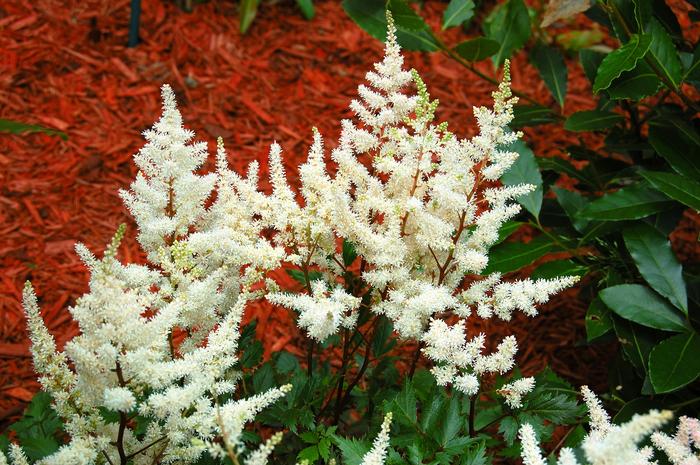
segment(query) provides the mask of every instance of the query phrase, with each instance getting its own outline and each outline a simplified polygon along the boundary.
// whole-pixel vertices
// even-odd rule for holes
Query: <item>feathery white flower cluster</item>
[[[361,465],[383,465],[386,457],[390,441],[389,432],[392,420],[392,413],[388,412],[383,421],[380,432],[374,440],[372,449],[364,455],[362,460]]]
[[[64,419],[71,442],[39,463],[50,465],[93,463],[98,456],[112,464],[192,463],[208,448],[216,453],[215,439],[223,435],[215,414],[220,411],[229,438],[239,452],[243,452],[239,439],[245,422],[252,420],[256,413],[285,394],[287,386],[249,399],[228,400],[219,406],[215,400],[233,393],[238,376],[235,369],[240,322],[247,302],[261,294],[251,287],[262,279],[266,271],[279,267],[284,251],[264,239],[252,208],[234,187],[244,181],[228,169],[223,147],[219,144],[216,172],[203,176],[196,175],[206,156],[204,144],[188,144],[193,134],[184,129],[171,88],[163,86],[164,113],[153,129],[145,132],[147,143],[135,157],[140,170],[130,190],[121,193],[139,227],[139,241],[148,255],[150,265],[124,265],[115,258],[124,229],[120,228],[101,260],[80,243],[75,249],[91,271],[90,290],[69,310],[81,331],[60,354],[42,321],[34,292],[28,283],[24,298],[35,366],[44,389],[53,396],[57,413]],[[146,434],[136,434],[132,421],[135,415],[147,418]],[[119,422],[108,422],[101,413],[102,407],[119,414]],[[15,464],[24,463],[21,452],[14,447],[11,458]],[[183,343],[174,345],[173,334],[186,335]],[[256,464],[264,458],[259,453]]]
[[[643,415],[636,414],[630,421],[621,425],[616,425],[611,423],[598,398],[584,385],[582,391],[590,416],[590,430],[580,445],[588,465],[655,465],[654,449],[648,446],[639,448],[638,444],[651,434],[651,442],[658,450],[664,452],[672,465],[700,465],[700,420],[685,417],[681,417],[676,435],[671,437],[657,430],[673,417],[672,412],[652,410]],[[519,432],[522,448],[522,456],[524,465],[544,465],[548,463],[543,459],[534,430],[530,424],[523,424]],[[572,449],[563,447],[558,458],[557,465],[580,465]]]
[[[531,184],[496,188],[494,184],[519,156],[508,148],[520,135],[508,130],[516,99],[511,96],[507,63],[502,84],[494,94],[494,109],[481,107],[473,109],[481,132],[472,139],[459,139],[447,130],[447,123],[433,123],[438,101],[432,101],[418,73],[405,70],[390,14],[384,59],[365,75],[369,84],[358,86],[359,98],[350,105],[358,120],[343,120],[341,137],[329,156],[337,167],[333,175],[327,169],[323,141],[317,130],[306,162],[300,167],[302,206],[286,182],[279,147],[273,144],[270,154],[272,195],[250,193],[264,224],[277,232],[273,243],[290,251],[287,260],[305,270],[315,266],[331,288],[344,282],[347,270],[339,246],[341,239],[352,244],[361,261],[362,288],[352,290],[356,297],[370,289],[371,295],[367,307],[376,314],[387,315],[400,337],[420,341],[425,355],[438,364],[433,371],[440,384],[451,384],[471,396],[479,390],[479,377],[489,373],[503,373],[513,367],[517,343],[511,336],[503,340],[494,354],[481,354],[486,342],[483,334],[467,339],[465,320],[474,310],[482,319],[494,316],[508,320],[515,310],[532,316],[537,314],[535,306],[577,281],[574,277],[503,282],[497,273],[479,279],[488,262],[488,250],[497,240],[500,227],[521,210],[512,200],[533,190]],[[328,296],[326,285],[316,284],[304,294],[269,294],[269,300],[300,312],[299,324],[315,339],[322,340],[342,328],[354,325],[353,309],[342,301],[350,295]],[[456,324],[448,325],[445,317],[452,314],[460,318]],[[403,90],[411,83],[418,88],[415,94]],[[520,395],[525,394],[524,385],[518,385]],[[510,398],[513,406],[519,403],[515,397]]]

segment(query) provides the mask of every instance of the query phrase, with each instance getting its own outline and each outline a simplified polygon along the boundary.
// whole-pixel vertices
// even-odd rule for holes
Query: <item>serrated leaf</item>
[[[558,49],[540,43],[530,52],[530,60],[538,70],[540,75],[556,101],[563,109],[568,83],[568,73],[564,57]]]
[[[441,422],[442,427],[441,430],[440,443],[443,447],[450,441],[457,436],[463,425],[464,421],[460,413],[460,404],[458,399],[454,396],[449,401],[446,407],[445,414]]]
[[[346,439],[339,436],[334,436],[333,438],[335,443],[341,451],[343,458],[343,463],[349,465],[360,465],[365,454],[369,451],[371,447],[368,441],[364,440],[360,440],[353,438]]]
[[[655,188],[672,198],[692,208],[696,211],[700,211],[700,183],[682,176],[670,173],[645,171],[639,173]]]
[[[286,351],[281,351],[277,357],[276,365],[276,369],[278,373],[287,373],[292,372],[299,368],[299,363],[296,357],[292,354]]]
[[[295,280],[301,284],[305,286],[307,285],[306,278],[303,271],[295,269],[285,269],[286,273]],[[323,275],[317,271],[309,271],[308,274],[309,281],[312,282],[316,280],[321,279]]]
[[[536,391],[531,396],[532,398],[528,402],[524,409],[525,412],[556,424],[567,424],[575,421],[580,412],[580,408],[576,401],[563,394],[555,394],[544,391],[540,392]]]
[[[590,304],[585,317],[585,324],[588,343],[606,334],[613,329],[613,323],[611,318],[609,309],[598,296]]]
[[[348,267],[353,264],[357,257],[357,253],[354,244],[348,240],[344,238],[342,246],[342,256],[344,265]]]
[[[660,330],[680,332],[686,331],[690,326],[680,313],[671,306],[662,298],[645,286],[636,284],[623,284],[604,289],[598,294],[606,306],[622,318],[632,321],[641,325]]]
[[[554,248],[553,242],[545,236],[539,236],[526,244],[518,242],[509,242],[501,244],[491,249],[489,262],[487,267],[483,273],[485,275],[494,272],[498,272],[505,273],[517,270],[532,263],[539,258],[543,256]]]
[[[35,436],[33,437],[23,438],[21,444],[22,448],[28,459],[32,462],[42,459],[56,452],[59,448],[59,443],[54,437]]]
[[[536,189],[528,194],[519,196],[516,200],[537,219],[541,209],[543,194],[542,179],[534,153],[527,146],[524,142],[518,140],[508,148],[520,154],[518,158],[512,166],[502,175],[501,182],[507,186],[517,185],[525,183],[535,185]]]
[[[687,315],[688,307],[686,288],[682,273],[682,268],[673,251],[669,240],[655,228],[643,223],[638,223],[633,226],[624,230],[623,235],[626,246],[640,273],[647,283],[657,292],[668,299],[673,304]]]
[[[644,57],[650,46],[651,42],[651,36],[644,34],[634,34],[626,44],[606,56],[602,61],[598,69],[593,89],[596,93],[608,88],[614,80],[620,76],[623,72],[632,70],[640,59]]]
[[[417,412],[416,414],[417,403],[414,391],[412,385],[406,381],[402,390],[395,399],[394,402],[398,409],[397,413],[403,416],[412,423],[417,423]]]
[[[444,30],[448,28],[458,26],[473,17],[475,5],[473,0],[451,0],[443,15],[442,28]]]
[[[484,23],[484,32],[487,37],[499,43],[499,50],[494,54],[493,59],[496,66],[501,66],[504,60],[512,55],[513,51],[522,47],[530,36],[531,31],[529,14],[527,8],[522,0],[508,0],[503,6],[493,11]]]
[[[595,131],[607,129],[620,123],[626,121],[622,115],[608,111],[594,110],[588,111],[580,111],[575,113],[568,117],[564,125],[565,130],[578,132],[587,131]]]
[[[432,396],[427,406],[423,406],[421,414],[421,421],[420,423],[422,431],[430,433],[436,430],[436,425],[442,420],[444,407],[445,404],[444,399],[439,391]]]
[[[519,425],[515,418],[509,416],[500,421],[498,432],[502,435],[504,440],[508,446],[512,445],[517,437],[519,429]]]
[[[615,192],[609,193],[589,203],[578,215],[582,218],[604,221],[615,221],[640,219],[662,211],[671,206],[673,202],[664,195],[654,190],[641,185],[636,185],[620,189]]]
[[[650,379],[656,393],[664,393],[674,391],[692,382],[700,376],[700,335],[694,332],[676,335],[659,343],[651,352],[649,356],[649,373]]]
[[[498,52],[500,45],[497,41],[492,40],[485,37],[478,37],[473,39],[467,40],[460,43],[455,47],[455,52],[467,61],[474,62],[483,60],[493,55]]]

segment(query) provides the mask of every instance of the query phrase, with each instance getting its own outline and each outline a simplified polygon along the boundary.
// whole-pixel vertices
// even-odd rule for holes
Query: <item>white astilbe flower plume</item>
[[[152,130],[144,132],[147,143],[135,157],[140,170],[133,185],[121,193],[139,228],[138,240],[148,255],[148,265],[124,265],[117,260],[117,250],[125,230],[121,226],[101,260],[80,243],[75,250],[90,270],[90,290],[69,309],[81,333],[66,343],[64,351],[59,353],[41,318],[35,294],[28,283],[23,294],[35,365],[43,388],[52,395],[56,412],[63,418],[70,442],[39,462],[48,465],[94,463],[97,457],[110,463],[152,464],[157,463],[193,463],[210,445],[212,450],[221,432],[216,421],[217,397],[233,393],[239,376],[236,372],[239,327],[247,303],[260,295],[259,285],[266,271],[279,267],[285,251],[265,240],[254,208],[237,189],[246,182],[229,170],[221,141],[217,150],[217,172],[201,176],[195,174],[206,158],[205,143],[188,144],[193,134],[183,128],[171,88],[163,86],[163,115]],[[259,411],[282,396],[290,388],[284,387],[254,397],[228,401],[219,407],[231,441],[238,444],[244,423],[252,420]],[[145,434],[137,436],[129,419],[134,413],[151,420]],[[119,423],[107,423],[99,409],[106,409],[119,415]],[[20,449],[11,448],[10,458],[15,465],[25,463]],[[176,345],[172,337],[177,333],[188,335],[183,342]]]
[[[389,433],[392,419],[392,413],[390,412],[386,414],[386,415],[382,424],[380,432],[374,440],[371,450],[364,455],[362,460],[361,465],[383,465],[386,457],[390,441]]]
[[[465,320],[472,314],[509,320],[516,310],[531,316],[537,315],[536,305],[546,302],[550,296],[577,282],[575,277],[502,282],[500,275],[479,276],[488,265],[488,250],[498,240],[500,227],[521,210],[515,199],[534,190],[534,185],[495,186],[494,182],[516,161],[518,154],[509,148],[521,135],[508,129],[516,100],[510,92],[509,64],[505,65],[503,81],[494,95],[494,107],[473,109],[480,132],[471,139],[460,139],[447,130],[447,124],[434,122],[438,102],[431,100],[426,87],[417,72],[405,70],[391,14],[387,14],[388,28],[384,58],[366,76],[367,83],[358,87],[359,97],[349,105],[356,118],[343,121],[340,137],[329,157],[337,168],[331,175],[321,135],[316,130],[307,161],[300,168],[300,203],[286,181],[280,148],[275,143],[270,150],[270,181],[273,193],[265,195],[255,188],[248,192],[264,225],[275,231],[273,242],[289,251],[286,260],[299,268],[306,277],[310,271],[319,272],[331,288],[343,284],[349,294],[336,297],[319,284],[308,285],[301,295],[275,293],[267,297],[272,302],[299,311],[298,324],[314,339],[321,340],[345,327],[352,330],[354,309],[339,301],[369,295],[357,309],[387,316],[400,337],[420,342],[424,354],[438,365],[432,370],[441,385],[451,384],[471,396],[479,391],[479,377],[511,370],[518,345],[513,337],[505,338],[493,354],[482,354],[486,342],[482,334],[467,338]],[[347,280],[348,268],[358,263],[361,281]],[[344,250],[350,245],[359,259],[347,264]],[[460,317],[455,324],[450,315]],[[512,405],[520,403],[512,396]]]
[[[672,465],[696,465],[700,463],[700,455],[698,449],[700,442],[700,421],[686,417],[681,417],[676,435],[671,437],[658,430],[674,416],[670,411],[652,410],[643,415],[635,414],[631,420],[621,425],[612,424],[607,413],[603,409],[600,401],[591,390],[584,386],[582,391],[590,416],[590,431],[584,438],[580,446],[588,465],[656,465],[654,458],[654,449],[650,447],[639,447],[640,443],[649,436],[654,447],[664,453]],[[519,430],[522,448],[522,455],[525,465],[539,465],[544,463],[532,426],[524,423]],[[572,449],[563,447],[556,462],[557,465],[581,465]]]

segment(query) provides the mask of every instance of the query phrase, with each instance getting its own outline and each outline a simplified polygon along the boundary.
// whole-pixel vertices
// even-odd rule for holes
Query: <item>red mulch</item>
[[[344,13],[336,1],[316,1],[317,17],[307,23],[289,1],[263,5],[248,36],[239,35],[236,2],[216,1],[197,6],[192,14],[183,13],[168,1],[144,0],[141,33],[143,43],[132,49],[126,48],[129,0],[20,0],[0,5],[0,117],[41,124],[67,132],[68,141],[43,135],[0,136],[0,405],[0,424],[6,425],[37,390],[20,303],[22,284],[30,279],[37,290],[48,327],[61,345],[77,332],[66,309],[87,289],[87,273],[72,249],[77,240],[100,252],[121,222],[130,225],[120,253],[123,260],[143,260],[134,240],[135,227],[117,195],[118,189],[127,187],[136,173],[131,158],[142,144],[140,133],[160,115],[159,86],[169,82],[175,90],[187,125],[214,148],[217,135],[225,139],[233,165],[239,169],[257,158],[265,172],[268,145],[276,139],[285,151],[290,177],[296,177],[295,166],[304,159],[314,125],[326,136],[329,146],[338,134],[340,118],[350,116],[347,107],[370,64],[381,57],[382,45],[358,28]],[[586,338],[582,324],[585,308],[573,290],[556,297],[535,320],[520,317],[509,323],[488,322],[481,327],[499,335],[515,333],[522,347],[520,358],[526,373],[549,364],[576,383],[587,382],[604,388],[609,349],[577,345]],[[441,106],[438,117],[450,121],[450,129],[462,136],[474,134],[473,105],[489,103],[492,86],[475,78],[450,60],[436,54],[407,53],[409,65],[418,69]],[[302,342],[287,312],[261,304],[250,312],[260,319],[259,333],[268,353],[284,348],[299,353]],[[526,138],[540,156],[561,156],[563,148],[578,138],[552,125],[528,130]],[[518,56],[513,66],[514,87],[542,101],[551,101],[548,92],[524,56]],[[587,83],[577,62],[568,60],[570,81],[565,113],[593,107]],[[429,1],[423,13],[436,25],[445,4]],[[496,76],[489,62],[478,65],[483,72]],[[683,246],[683,250],[697,258],[697,248]],[[698,223],[686,218],[686,231]]]

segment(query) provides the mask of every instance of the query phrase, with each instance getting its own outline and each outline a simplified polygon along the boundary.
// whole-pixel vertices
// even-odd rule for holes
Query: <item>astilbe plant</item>
[[[307,161],[300,168],[302,203],[285,179],[280,146],[273,144],[270,154],[272,194],[266,195],[259,187],[258,165],[253,161],[244,177],[230,170],[221,140],[216,155],[216,171],[197,175],[207,156],[205,143],[190,143],[194,133],[184,129],[171,88],[163,86],[163,114],[152,130],[144,132],[147,142],[134,158],[140,170],[130,189],[120,193],[139,228],[138,240],[149,261],[144,265],[119,263],[116,252],[125,229],[120,229],[100,260],[80,243],[76,250],[91,272],[90,289],[70,310],[81,334],[67,343],[64,352],[57,352],[53,338],[44,326],[33,290],[28,283],[24,297],[35,365],[43,389],[51,395],[71,441],[40,462],[46,464],[110,463],[117,464],[194,463],[205,453],[255,465],[264,463],[282,436],[278,433],[251,453],[242,442],[244,428],[261,410],[289,392],[288,384],[243,399],[235,388],[242,375],[237,358],[240,322],[248,304],[261,297],[299,312],[298,324],[310,336],[309,371],[314,365],[314,348],[334,334],[343,333],[343,353],[337,387],[317,416],[328,415],[334,397],[336,422],[368,365],[373,334],[381,317],[390,321],[399,339],[418,343],[409,378],[421,353],[433,363],[432,373],[440,386],[449,385],[472,400],[469,434],[474,434],[473,411],[484,377],[512,370],[517,342],[507,336],[492,353],[485,354],[486,335],[466,336],[466,320],[470,317],[510,319],[514,311],[536,316],[536,306],[576,281],[571,277],[505,282],[499,274],[481,275],[487,264],[489,247],[499,240],[499,228],[521,210],[512,200],[532,189],[529,185],[499,187],[498,180],[518,156],[508,148],[520,135],[507,129],[514,114],[507,63],[493,109],[475,108],[480,133],[470,139],[460,139],[433,121],[436,108],[417,72],[405,70],[390,16],[384,59],[367,76],[370,85],[359,87],[360,98],[350,104],[358,121],[343,121],[339,143],[330,155],[337,169],[330,174],[321,136],[316,130]],[[298,294],[283,292],[266,276],[270,270],[292,265],[306,287]],[[517,409],[535,384],[533,378],[521,378],[498,389],[509,408]],[[381,463],[387,455],[391,414],[387,415],[373,447],[364,457],[367,464]],[[364,343],[367,349],[362,364],[349,380],[352,352]],[[19,445],[12,445],[9,456],[15,465],[28,463]],[[413,82],[416,94],[404,91]]]

